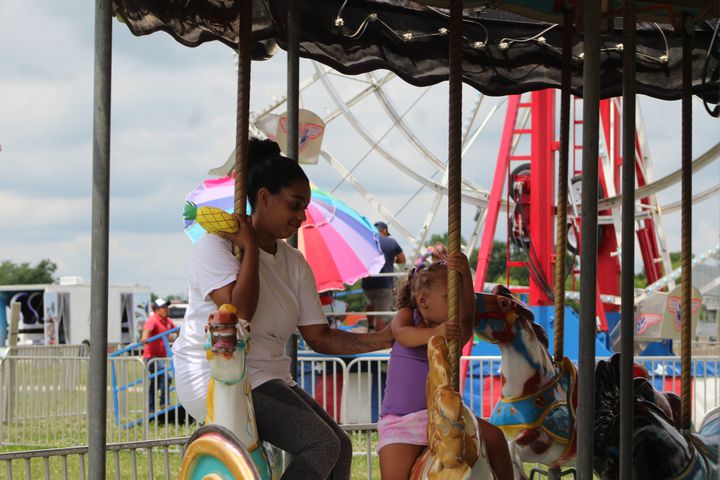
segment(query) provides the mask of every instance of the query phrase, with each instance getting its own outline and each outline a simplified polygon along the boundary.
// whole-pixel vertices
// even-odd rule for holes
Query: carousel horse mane
[[[701,431],[701,435],[684,436],[677,427],[674,408],[657,392],[646,378],[638,377],[634,379],[633,443],[633,478],[639,480],[689,478],[705,478],[710,469],[706,456],[697,446],[717,442],[717,434]],[[615,354],[610,361],[600,361],[596,367],[595,380],[596,388],[594,445],[595,455],[595,471],[603,479],[619,478],[619,431],[620,423],[619,354]],[[717,447],[713,453],[717,456]]]

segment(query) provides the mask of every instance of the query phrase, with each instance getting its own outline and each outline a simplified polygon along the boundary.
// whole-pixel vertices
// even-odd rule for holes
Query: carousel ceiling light
[[[437,36],[445,36],[448,32],[447,27],[439,27],[435,33],[401,32],[395,29],[379,18],[378,13],[370,13],[363,21],[358,29],[353,33],[346,32],[343,28],[345,24],[342,13],[348,1],[344,1],[334,21],[335,25],[346,38],[356,38],[364,34],[367,26],[370,22],[376,22],[389,32],[404,42],[409,42],[423,38]],[[561,49],[549,43],[544,34],[561,25],[553,24],[534,35],[526,38],[501,38],[498,44],[499,51],[507,51],[514,43],[524,43],[533,41],[538,45],[548,47],[561,54]],[[663,39],[665,46],[665,55],[657,56],[636,52],[637,57],[663,64],[669,63],[669,46],[665,34],[657,23],[651,22],[652,26],[659,32]],[[483,29],[486,37],[483,41],[476,41],[463,37],[469,46],[476,51],[486,47],[489,40],[487,28],[479,21],[474,19],[466,21]],[[621,42],[612,47],[601,49],[602,52],[622,52],[624,47]],[[429,6],[426,8],[446,18],[450,18],[446,12]],[[584,62],[584,53],[580,53],[575,59],[580,62]]]

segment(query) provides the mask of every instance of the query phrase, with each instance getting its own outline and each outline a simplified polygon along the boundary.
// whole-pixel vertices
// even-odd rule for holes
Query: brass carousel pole
[[[681,28],[683,41],[682,50],[682,101],[681,154],[682,160],[681,201],[681,356],[681,427],[688,435],[691,431],[691,416],[692,412],[691,395],[691,296],[692,280],[691,276],[692,238],[692,64],[693,32],[694,28],[693,19],[690,15],[684,15]]]
[[[462,107],[462,0],[450,0],[449,56],[449,107],[448,140],[448,247],[450,254],[460,252],[461,198],[461,155],[462,141],[461,137]],[[459,273],[455,271],[448,271],[448,321],[457,324],[459,315],[459,287],[460,282]],[[453,389],[457,392],[459,388],[459,373],[460,347],[457,340],[452,340],[448,344],[451,369],[451,382]]]
[[[558,199],[556,219],[556,253],[554,295],[554,308],[555,312],[554,325],[554,362],[562,362],[564,355],[564,323],[567,240],[568,175],[569,161],[570,115],[571,97],[572,41],[574,32],[572,12],[567,9],[564,15],[562,74],[561,86],[560,149],[558,167]]]
[[[238,69],[236,127],[235,169],[235,191],[234,206],[235,212],[246,215],[247,190],[247,167],[249,124],[250,93],[251,73],[251,47],[252,25],[252,1],[242,1],[239,14],[238,47]],[[235,251],[236,255],[240,256],[242,252]]]
[[[564,357],[564,326],[567,235],[568,179],[570,127],[572,48],[572,42],[574,31],[572,10],[566,9],[564,13],[562,62],[560,124],[560,148],[558,166],[558,194],[556,220],[556,249],[554,295],[554,361],[558,363],[562,362]],[[548,470],[548,479],[553,480],[559,480],[562,476],[561,468],[553,467]]]

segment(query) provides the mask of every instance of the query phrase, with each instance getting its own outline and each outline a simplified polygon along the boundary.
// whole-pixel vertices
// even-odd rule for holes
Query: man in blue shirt
[[[361,284],[368,301],[367,311],[394,311],[393,285],[395,277],[389,276],[383,277],[368,277],[363,279]],[[381,221],[374,223],[380,234],[379,239],[380,248],[385,257],[385,263],[379,273],[394,273],[394,263],[404,264],[406,259],[402,249],[398,243],[390,237],[387,224]],[[368,315],[368,330],[382,330],[392,319],[393,315]]]

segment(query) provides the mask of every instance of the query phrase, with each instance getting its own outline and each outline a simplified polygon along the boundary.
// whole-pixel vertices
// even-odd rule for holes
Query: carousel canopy
[[[391,70],[410,84],[425,87],[448,79],[448,11],[440,8],[402,0],[350,1],[314,0],[301,2],[300,56],[316,60],[346,74],[359,74],[378,69]],[[547,88],[560,88],[561,80],[563,18],[556,8],[558,0],[530,1],[492,1],[496,8],[485,7],[481,1],[467,2],[464,16],[463,81],[485,94],[500,96]],[[680,98],[682,41],[668,22],[677,23],[680,14],[690,13],[695,20],[693,59],[693,93],[709,102],[717,103],[720,96],[720,48],[717,2],[694,0],[685,2],[638,2],[637,63],[637,93],[668,100]],[[137,36],[164,30],[185,46],[196,46],[209,41],[220,41],[234,48],[237,44],[239,1],[203,0],[113,0],[115,14]],[[254,0],[253,18],[254,58],[270,58],[277,45],[284,48],[287,35],[287,0]],[[608,7],[602,34],[601,94],[604,98],[622,95],[622,12]],[[572,61],[572,88],[575,95],[582,96],[583,36],[577,32],[573,38]],[[622,2],[608,2],[611,7]],[[443,1],[430,2],[441,6]]]

